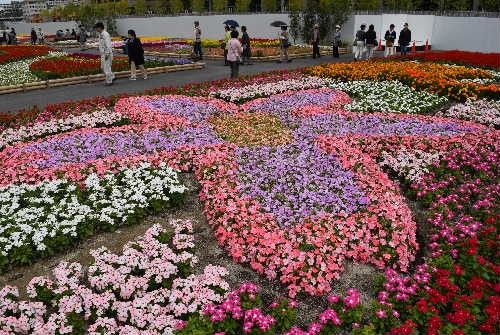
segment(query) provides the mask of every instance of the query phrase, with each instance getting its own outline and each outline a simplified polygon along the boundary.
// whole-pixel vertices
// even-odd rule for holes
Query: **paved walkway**
[[[169,86],[181,86],[186,84],[221,79],[229,77],[229,67],[225,67],[221,61],[206,61],[206,68],[199,70],[185,71],[153,75],[147,80],[138,79],[137,81],[131,81],[127,79],[119,79],[115,81],[115,85],[107,87],[100,83],[72,85],[18,93],[4,95],[0,95],[0,111],[5,112],[9,111],[14,112],[21,109],[36,105],[42,107],[50,104],[72,100],[78,100],[98,96],[107,96],[122,93],[133,93],[155,88]],[[253,65],[240,67],[240,75],[248,75],[282,69],[293,69],[329,62],[349,61],[352,55],[342,55],[339,59],[335,59],[328,55],[318,59],[297,59],[290,63],[256,63]]]

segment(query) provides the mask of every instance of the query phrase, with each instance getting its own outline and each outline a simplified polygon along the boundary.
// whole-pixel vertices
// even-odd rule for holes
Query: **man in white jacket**
[[[101,67],[106,77],[105,82],[105,86],[109,86],[113,84],[115,77],[112,71],[112,62],[113,58],[112,45],[110,34],[105,30],[102,22],[97,22],[94,27],[99,34],[99,49],[101,57]]]

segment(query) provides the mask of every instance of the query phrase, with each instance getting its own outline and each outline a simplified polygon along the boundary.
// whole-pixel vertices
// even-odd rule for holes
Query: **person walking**
[[[77,39],[77,34],[75,30],[76,29],[72,29],[71,34],[71,38],[75,40]]]
[[[34,27],[33,29],[32,27],[30,35],[31,39],[31,44],[34,45],[37,43],[37,34]]]
[[[99,50],[101,57],[101,67],[105,75],[105,86],[109,86],[112,85],[115,78],[114,74],[112,71],[112,62],[113,58],[112,45],[110,34],[105,30],[102,22],[95,23],[94,29],[98,32],[99,36]]]
[[[291,62],[291,61],[288,57],[288,49],[290,46],[290,41],[289,43],[290,36],[286,25],[282,26],[281,27],[281,31],[279,35],[280,43],[280,60],[277,62],[280,63],[284,61]]]
[[[231,79],[237,78],[239,74],[239,67],[241,60],[241,58],[243,51],[242,45],[238,39],[238,32],[235,30],[231,32],[231,38],[228,43],[228,48],[227,61],[229,62],[231,70]]]
[[[366,57],[369,61],[373,56],[374,48],[378,45],[376,32],[373,24],[370,24],[367,32],[366,33]]]
[[[223,42],[224,54],[224,65],[228,67],[229,63],[227,59],[228,50],[229,42],[231,38],[231,32],[230,27],[226,25],[225,27],[224,44]]]
[[[332,50],[334,59],[335,58],[339,58],[339,49],[341,41],[341,27],[340,25],[336,25],[334,34],[333,35],[333,40],[332,42],[333,46]]]
[[[252,65],[253,63],[250,62],[251,54],[251,41],[249,35],[247,31],[247,27],[242,25],[241,29],[242,33],[242,41],[241,39],[243,49],[242,60],[242,64]]]
[[[391,56],[395,54],[395,46],[394,46],[396,38],[396,31],[394,30],[395,26],[396,25],[392,24],[389,26],[389,30],[386,31],[384,39],[385,39],[385,49],[384,56],[387,57]]]
[[[126,41],[127,48],[130,67],[131,67],[131,73],[130,80],[136,80],[136,72],[137,66],[141,70],[143,77],[145,80],[148,78],[146,69],[145,68],[144,50],[141,42],[139,38],[138,39],[134,30],[128,30],[128,37]]]
[[[354,61],[361,60],[363,59],[365,50],[366,34],[365,30],[367,25],[363,24],[359,27],[361,28],[356,33],[354,44],[355,51],[354,56]]]
[[[406,55],[408,51],[408,47],[411,41],[411,32],[408,27],[408,23],[404,23],[404,27],[400,32],[398,42],[400,46],[400,51],[401,55]]]
[[[199,25],[199,21],[194,21],[194,35],[195,35],[193,47],[193,51],[194,55],[197,60],[202,60],[203,58],[202,45],[201,36],[202,32],[200,27]]]
[[[85,45],[87,38],[87,32],[84,26],[85,25],[80,25],[79,28],[78,41],[80,45],[80,47],[82,51],[85,50]]]
[[[38,43],[40,44],[44,44],[44,34],[42,30],[42,28],[38,28],[37,37]]]
[[[313,54],[312,58],[315,59],[316,57],[319,58],[321,57],[319,48],[320,36],[319,29],[319,25],[317,24],[315,24],[313,28],[312,36],[312,40],[311,43],[313,47]]]

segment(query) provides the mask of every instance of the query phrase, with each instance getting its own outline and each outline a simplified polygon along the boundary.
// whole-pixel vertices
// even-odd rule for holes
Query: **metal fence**
[[[400,10],[369,10],[363,11],[359,10],[351,12],[354,15],[370,15],[393,14],[425,15],[445,16],[454,17],[486,17],[493,18],[497,17],[500,18],[500,12],[472,11],[422,11]],[[151,12],[144,15],[118,15],[119,18],[149,17],[154,16],[166,17],[187,16],[200,16],[221,15],[234,14],[243,15],[266,14],[287,14],[291,13],[287,11],[271,12],[262,11],[256,12],[237,12],[232,7],[228,7],[225,11],[219,12],[196,12],[188,11],[172,14],[173,13],[165,14],[159,14]]]

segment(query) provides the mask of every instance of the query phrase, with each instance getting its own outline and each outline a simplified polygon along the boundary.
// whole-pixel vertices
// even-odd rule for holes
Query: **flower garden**
[[[193,40],[176,38],[147,38],[141,39],[145,51],[154,53],[165,54],[171,56],[187,57],[193,52]],[[277,39],[251,38],[251,45],[253,57],[272,57],[279,56],[280,52],[280,41]],[[202,45],[204,56],[219,58],[224,56],[224,50],[221,46],[222,40],[206,39],[202,39]],[[289,49],[289,55],[312,54],[312,47],[309,45],[292,45]],[[124,44],[123,41],[113,41],[113,48],[122,48]],[[89,46],[96,46],[92,43],[89,43]]]
[[[46,46],[21,46],[6,46],[0,47],[0,86],[7,86],[38,82],[43,80],[65,78],[98,74],[102,71],[100,67],[100,58],[96,55],[60,52],[57,52]],[[186,59],[169,59],[165,60],[147,60],[145,66],[150,68],[154,67],[189,64],[193,62]],[[130,68],[126,57],[115,57],[113,61],[113,71],[125,71]]]
[[[9,274],[27,264],[36,264],[69,251],[97,235],[139,224],[152,215],[182,207],[190,187],[183,178],[188,173],[196,178],[203,215],[202,223],[172,217],[160,225],[154,225],[116,252],[103,248],[92,250],[90,265],[63,261],[44,275],[31,278],[25,288],[7,285],[0,290],[0,334],[239,334],[324,335],[331,334],[452,335],[497,334],[500,330],[499,202],[498,166],[500,158],[500,74],[497,69],[425,61],[393,59],[386,61],[327,64],[295,71],[267,73],[234,81],[223,80],[178,87],[160,88],[136,95],[92,99],[0,114],[0,271]],[[259,275],[256,283],[237,280],[217,257],[200,263],[200,227],[204,224],[229,261]],[[376,273],[368,293],[353,280],[338,288],[351,264],[364,264]],[[303,310],[318,310],[309,323],[304,321]],[[275,287],[275,297],[261,290],[270,283]]]

